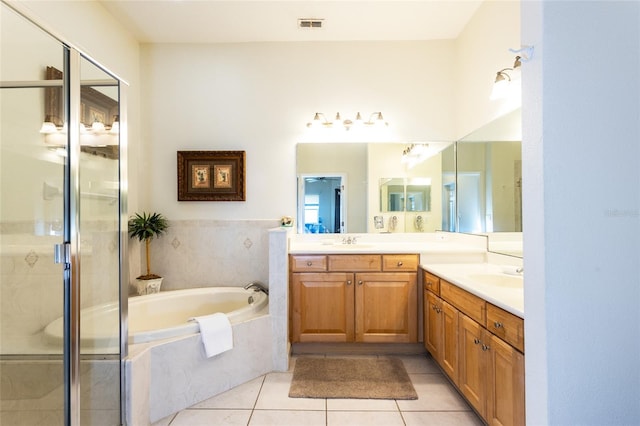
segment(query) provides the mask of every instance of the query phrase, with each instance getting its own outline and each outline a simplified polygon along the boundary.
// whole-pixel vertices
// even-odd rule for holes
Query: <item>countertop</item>
[[[422,268],[495,305],[519,317],[524,319],[524,290],[523,285],[519,287],[506,287],[488,284],[473,279],[474,275],[484,274],[507,275],[511,278],[518,275],[506,274],[503,271],[513,272],[516,268],[487,263],[463,263],[459,264],[425,264],[421,265]]]

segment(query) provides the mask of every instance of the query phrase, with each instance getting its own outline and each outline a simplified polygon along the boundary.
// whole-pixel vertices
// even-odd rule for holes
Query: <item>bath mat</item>
[[[365,399],[400,399],[404,400],[417,399],[417,395],[401,360],[397,358],[335,358],[301,357],[296,360],[292,381],[289,392],[289,397],[296,398],[342,398]]]

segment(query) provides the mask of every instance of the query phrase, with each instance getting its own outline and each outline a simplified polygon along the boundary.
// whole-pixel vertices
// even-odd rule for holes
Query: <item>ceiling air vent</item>
[[[321,19],[300,18],[299,20],[298,18],[298,27],[304,29],[318,29],[322,28],[324,19],[322,19]]]

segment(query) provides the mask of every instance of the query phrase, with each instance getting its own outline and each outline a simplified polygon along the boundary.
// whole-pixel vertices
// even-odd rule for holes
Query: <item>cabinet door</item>
[[[291,289],[292,333],[291,338],[293,342],[350,342],[354,340],[354,276],[350,273],[291,273],[292,283]]]
[[[474,407],[484,419],[486,411],[485,406],[486,393],[485,390],[487,377],[484,359],[484,353],[482,349],[483,341],[482,343],[484,329],[476,322],[462,313],[459,313],[459,378],[458,383],[460,391]]]
[[[440,356],[439,352],[441,336],[441,330],[442,330],[439,319],[441,318],[440,311],[441,300],[430,291],[425,291],[424,310],[424,346],[434,359],[439,362]]]
[[[443,300],[441,303],[441,311],[439,315],[442,326],[441,343],[439,352],[440,356],[439,362],[442,368],[454,383],[458,384],[458,339],[459,319],[458,310]]]
[[[360,273],[355,275],[356,289],[356,342],[392,342],[417,343],[417,273]]]
[[[518,426],[525,424],[524,368],[524,356],[509,345],[497,337],[487,333],[489,335],[486,353],[489,374],[486,418],[489,425]]]

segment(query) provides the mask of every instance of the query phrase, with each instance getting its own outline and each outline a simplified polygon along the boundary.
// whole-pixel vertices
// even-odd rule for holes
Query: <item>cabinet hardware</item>
[[[312,266],[312,262],[310,261],[308,261],[307,264],[307,266]]]
[[[347,280],[347,285],[351,285],[352,284],[351,280]]]
[[[480,343],[481,341],[477,338],[474,339],[474,344],[476,344],[476,345]]]
[[[398,267],[403,266],[403,262],[402,261],[398,261],[397,264]]]
[[[358,282],[358,285],[362,285],[363,283],[362,279],[361,281],[360,279]]]
[[[483,344],[482,346],[482,350],[485,351],[489,350],[491,348],[487,345]]]
[[[496,328],[502,328],[503,326],[504,325],[500,322],[496,322],[498,321],[494,322],[495,329]]]

